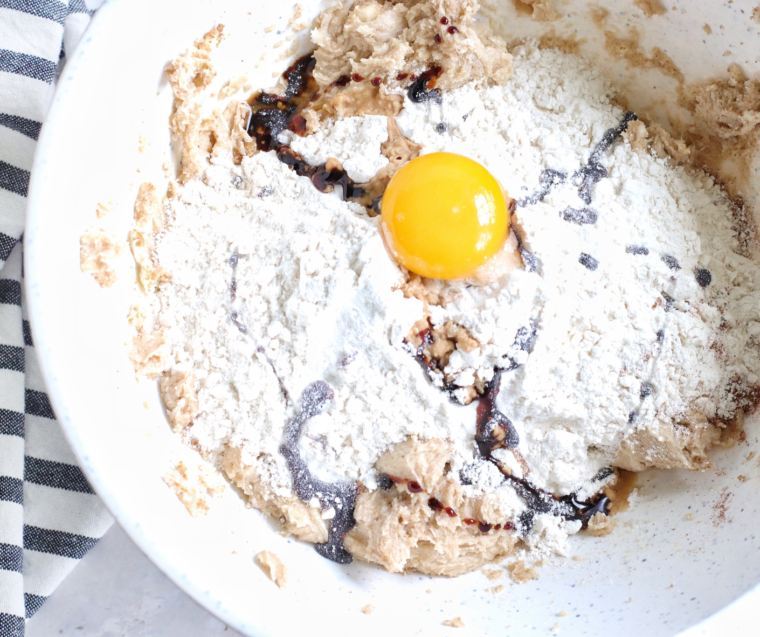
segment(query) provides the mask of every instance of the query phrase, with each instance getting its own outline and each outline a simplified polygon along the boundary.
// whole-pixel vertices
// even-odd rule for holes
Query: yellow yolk
[[[466,157],[450,153],[439,152],[421,156],[404,165],[391,180],[382,198],[382,219],[385,238],[400,264],[412,272],[428,278],[443,279],[455,279],[469,276],[501,249],[510,231],[506,196],[499,183],[482,165]]]

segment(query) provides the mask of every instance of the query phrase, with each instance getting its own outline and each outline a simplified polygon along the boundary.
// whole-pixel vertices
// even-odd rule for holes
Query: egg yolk
[[[399,263],[410,271],[425,277],[450,280],[465,277],[471,274],[501,249],[509,232],[508,206],[506,196],[499,183],[482,165],[466,157],[452,153],[438,152],[421,156],[404,165],[391,180],[382,198],[382,219],[385,238]]]

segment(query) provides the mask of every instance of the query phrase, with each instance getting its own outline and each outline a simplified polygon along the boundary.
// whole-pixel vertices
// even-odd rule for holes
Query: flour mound
[[[202,448],[215,455],[227,444],[243,449],[243,461],[262,470],[267,488],[278,494],[290,493],[290,477],[279,450],[283,428],[304,388],[316,380],[327,380],[336,392],[329,410],[307,422],[300,444],[314,471],[325,479],[361,480],[372,489],[376,483],[375,459],[412,434],[462,440],[471,425],[471,417],[444,400],[420,373],[419,367],[401,345],[404,337],[422,312],[419,300],[405,298],[397,288],[402,273],[388,257],[375,219],[369,218],[361,206],[319,193],[307,179],[300,178],[271,153],[259,153],[235,166],[229,158],[217,161],[206,171],[205,178],[188,183],[171,203],[172,211],[166,232],[160,235],[156,250],[160,265],[173,273],[172,283],[159,289],[159,326],[173,345],[176,369],[195,369],[200,410],[188,432]],[[291,398],[284,398],[279,380]]]
[[[511,332],[501,326],[530,317],[539,325],[533,350],[522,367],[503,375],[499,407],[515,424],[531,482],[562,496],[577,490],[607,465],[639,470],[649,467],[698,469],[710,465],[706,453],[711,446],[731,439],[742,410],[755,407],[740,398],[759,381],[756,302],[760,289],[760,268],[740,254],[729,201],[711,179],[619,142],[604,159],[608,176],[595,186],[591,206],[580,199],[572,178],[607,129],[616,126],[624,113],[610,103],[611,90],[599,73],[580,57],[528,46],[513,50],[515,74],[506,87],[489,87],[476,82],[443,94],[443,101],[415,104],[408,99],[397,120],[401,132],[423,145],[422,153],[445,151],[466,155],[484,164],[516,199],[526,198],[538,185],[542,169],[551,168],[567,175],[566,183],[551,190],[543,200],[517,209],[518,227],[541,266],[539,273],[517,272],[493,285],[463,292],[454,284],[441,293],[448,302],[430,310],[434,327],[452,321],[466,328],[482,346],[468,353],[457,348],[444,371],[461,385],[475,378],[488,380]],[[581,255],[589,255],[598,265],[593,271],[582,264]],[[709,285],[701,287],[698,273],[709,272]],[[584,211],[584,222],[566,211]],[[446,133],[439,133],[438,123],[446,122]]]
[[[140,333],[143,367],[158,376],[175,426],[189,442],[219,464],[256,507],[280,519],[295,537],[322,544],[336,511],[298,498],[280,448],[285,426],[298,411],[303,390],[319,380],[329,384],[335,395],[324,411],[304,422],[298,452],[318,480],[362,484],[345,546],[353,555],[395,571],[455,575],[504,558],[514,559],[513,578],[533,577],[532,562],[568,553],[567,538],[582,527],[557,515],[564,502],[545,494],[544,509],[519,479],[558,495],[592,496],[614,479],[609,468],[705,468],[708,448],[733,440],[760,382],[760,268],[742,255],[729,202],[709,175],[679,167],[647,151],[641,126],[597,157],[597,181],[585,195],[578,186],[597,144],[623,117],[603,76],[579,57],[526,45],[514,50],[514,78],[504,84],[513,58],[472,20],[477,3],[463,0],[379,4],[371,0],[323,13],[315,31],[318,80],[324,85],[346,73],[417,72],[436,62],[443,67],[441,99],[414,103],[389,81],[396,121],[386,113],[325,119],[310,137],[284,137],[311,162],[338,159],[358,181],[389,170],[381,151],[403,133],[416,152],[454,151],[484,164],[518,203],[513,226],[537,267],[510,270],[495,281],[426,284],[401,271],[385,249],[377,218],[361,206],[321,192],[267,151],[245,156],[234,143],[216,146],[201,174],[178,187],[148,251],[153,268],[161,273]],[[448,399],[458,391],[483,390],[508,360],[495,406],[510,422],[510,444],[484,461],[475,442],[476,405],[461,406]],[[446,337],[443,369],[423,372],[408,339],[422,320]],[[455,33],[440,39],[443,17],[462,34],[467,49],[457,54]],[[545,169],[561,176],[537,196]]]

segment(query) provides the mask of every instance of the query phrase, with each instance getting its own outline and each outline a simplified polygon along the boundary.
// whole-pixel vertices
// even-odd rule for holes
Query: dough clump
[[[512,59],[503,40],[493,35],[489,27],[474,20],[479,7],[477,0],[409,0],[403,2],[364,0],[349,7],[340,2],[326,11],[317,19],[311,37],[317,47],[314,55],[317,61],[314,77],[322,88],[344,76],[357,74],[363,78],[380,78],[385,81],[394,80],[399,73],[418,74],[437,64],[444,71],[437,85],[445,89],[457,88],[470,81],[486,78],[502,86],[512,74]]]

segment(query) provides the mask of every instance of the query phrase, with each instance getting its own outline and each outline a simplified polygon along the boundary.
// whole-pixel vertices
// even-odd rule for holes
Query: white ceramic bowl
[[[249,635],[295,635],[315,631],[339,635],[441,634],[441,621],[461,615],[471,635],[546,634],[558,623],[564,635],[673,635],[717,612],[760,582],[760,511],[756,496],[760,467],[748,455],[759,449],[757,421],[747,423],[747,442],[714,454],[716,470],[702,473],[652,472],[642,477],[639,505],[618,517],[618,529],[607,538],[577,537],[574,546],[578,559],[542,570],[540,579],[495,595],[484,590],[493,585],[478,572],[453,580],[393,575],[359,562],[345,568],[321,559],[310,546],[281,537],[259,513],[247,509],[231,488],[203,519],[193,520],[159,478],[175,460],[194,456],[167,427],[154,383],[137,383],[126,355],[126,313],[134,286],[129,254],[120,265],[120,283],[105,292],[78,269],[78,239],[91,225],[103,225],[126,236],[137,186],[145,180],[162,178],[161,164],[171,156],[167,126],[171,98],[162,67],[214,24],[222,22],[231,36],[218,51],[219,82],[248,70],[254,86],[266,87],[287,65],[275,43],[295,37],[287,28],[293,1],[233,0],[108,0],[101,9],[65,69],[39,143],[31,186],[25,243],[27,292],[34,336],[52,403],[88,478],[122,526],[149,557],[192,597],[232,626]],[[680,2],[664,16],[645,20],[628,0],[607,2],[613,24],[641,28],[643,47],[662,45],[691,80],[724,73],[729,60],[740,62],[748,73],[757,74],[758,25],[749,20],[755,0]],[[634,109],[673,95],[674,83],[655,71],[633,72],[603,54],[601,33],[589,23],[585,1],[557,0],[565,17],[552,27],[585,38],[584,51],[597,57],[613,79],[632,88]],[[277,551],[290,568],[292,580],[288,589],[280,592],[253,563],[253,555],[264,548]],[[510,0],[505,0],[488,14],[516,37],[536,33],[547,27],[516,15]],[[97,202],[112,200],[119,205],[101,224],[94,215]],[[742,624],[737,614],[723,614],[711,625]],[[307,16],[317,15],[325,3],[304,1]],[[308,50],[307,32],[301,32],[299,54]],[[138,136],[148,140],[148,152],[138,153]],[[369,602],[377,608],[371,617],[359,612]],[[743,605],[750,608],[760,596],[755,590]],[[724,521],[715,514],[722,502],[727,506]]]

